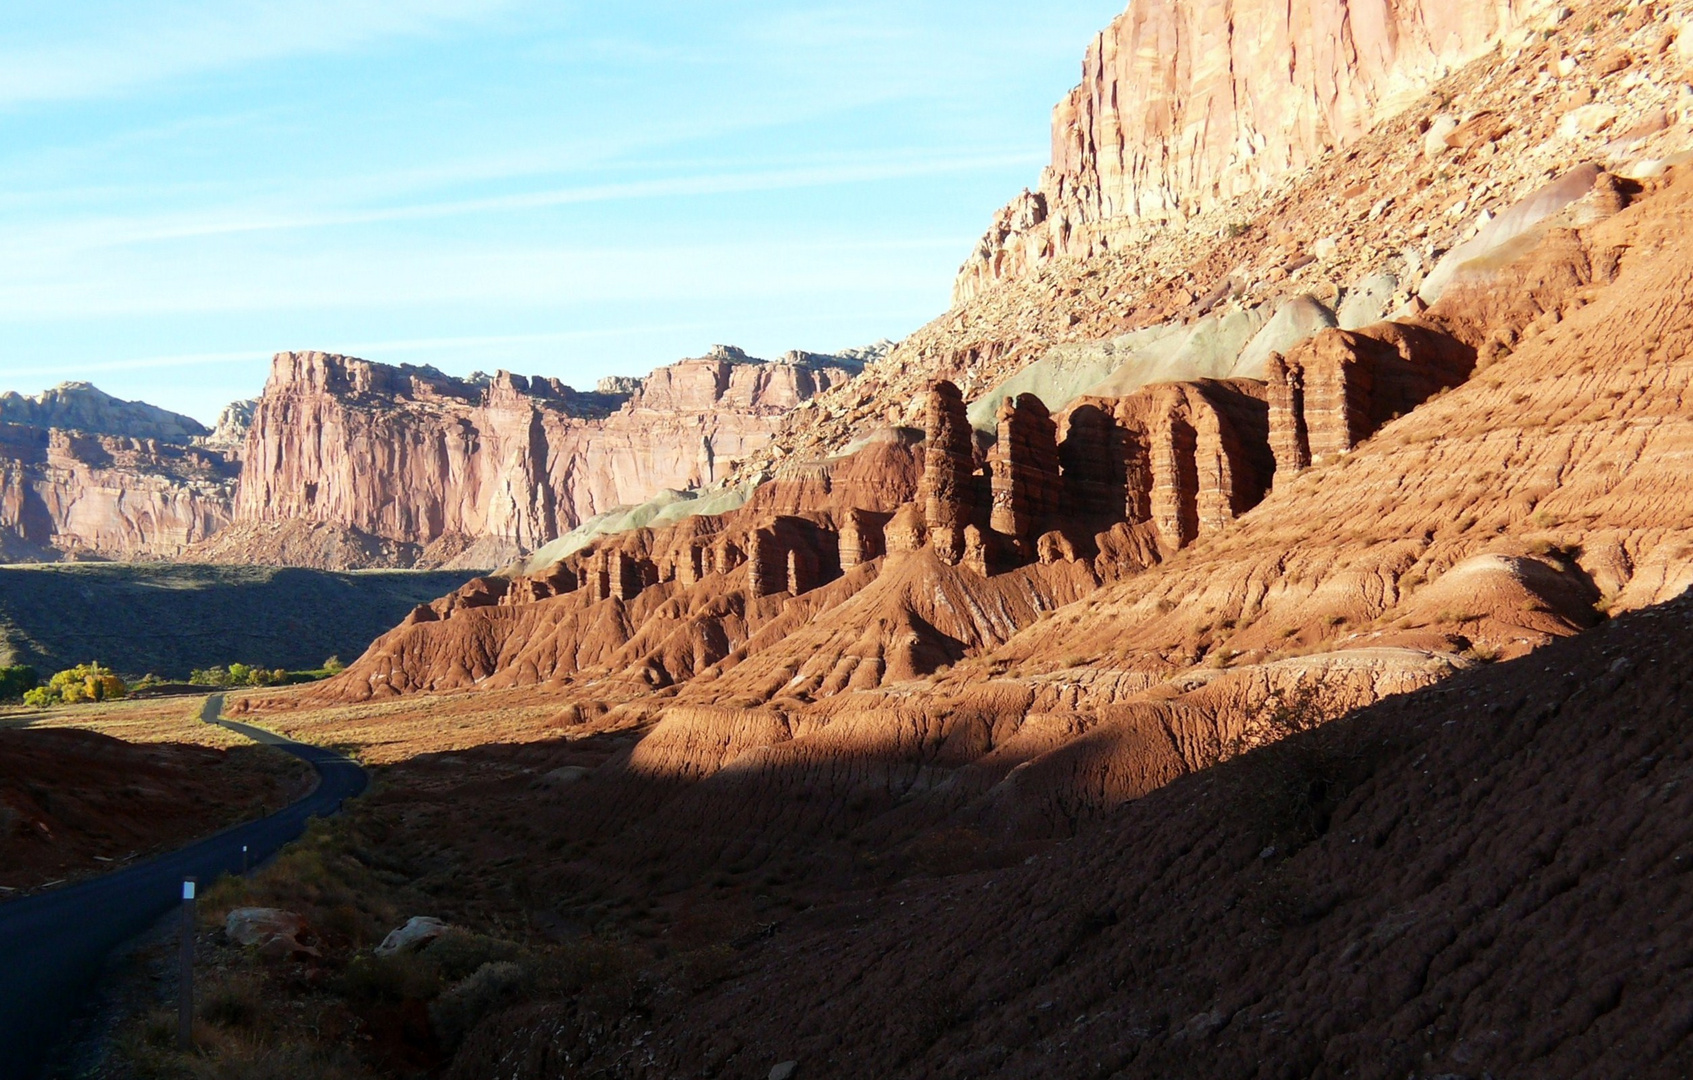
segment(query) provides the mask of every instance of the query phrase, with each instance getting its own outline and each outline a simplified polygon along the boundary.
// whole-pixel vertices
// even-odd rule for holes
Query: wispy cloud
[[[107,97],[171,79],[297,55],[343,52],[386,38],[431,33],[450,23],[487,16],[510,6],[513,0],[179,0],[145,8],[125,2],[103,18],[83,16],[78,27],[40,27],[30,42],[14,28],[0,49],[0,108],[53,101]],[[71,16],[80,5],[53,5],[62,15]]]
[[[261,350],[232,351],[135,358],[105,361],[80,361],[75,366],[78,376],[121,372],[212,366],[267,358],[272,354]],[[0,364],[0,374],[8,378],[58,377],[66,372],[65,363],[59,362],[50,364]]]
[[[859,161],[835,161],[799,166],[591,184],[492,196],[353,209],[273,210],[241,208],[217,212],[131,218],[98,218],[74,220],[0,234],[0,248],[24,258],[196,238],[432,220],[483,214],[518,213],[590,203],[754,193],[867,183],[1037,165],[1041,159],[1032,154],[999,152]]]
[[[798,297],[890,295],[934,289],[936,267],[949,267],[962,244],[960,236],[881,237],[853,241],[590,248],[564,245],[471,246],[423,237],[409,243],[290,247],[253,260],[240,246],[217,253],[195,248],[180,252],[116,251],[98,260],[65,260],[55,265],[0,261],[0,321],[26,325],[47,320],[229,315],[260,312],[425,311],[443,304],[486,311],[546,310],[560,305],[639,304],[655,310],[666,304],[757,298],[772,305]]]

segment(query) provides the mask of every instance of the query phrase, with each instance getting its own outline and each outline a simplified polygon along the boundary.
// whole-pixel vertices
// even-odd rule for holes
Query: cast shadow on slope
[[[417,604],[463,583],[464,573],[373,572],[337,573],[300,569],[198,565],[101,563],[0,568],[0,656],[50,672],[97,659],[130,676],[151,672],[170,678],[186,678],[191,670],[241,662],[293,669],[316,668],[331,654],[352,658]]]
[[[710,890],[711,875],[753,874],[768,892],[763,931],[733,942],[733,963],[717,983],[682,994],[655,994],[625,1012],[579,1001],[525,1004],[472,1033],[450,1075],[759,1075],[776,1061],[799,1059],[816,1075],[963,1076],[1125,1075],[1132,1076],[1679,1075],[1693,1060],[1693,1002],[1681,974],[1691,955],[1678,930],[1693,913],[1682,876],[1693,861],[1693,740],[1688,734],[1686,649],[1693,636],[1693,598],[1683,597],[1507,663],[1484,666],[1167,785],[1057,844],[984,846],[987,856],[920,881],[922,840],[952,830],[944,819],[888,825],[892,807],[844,801],[833,822],[806,809],[830,792],[799,796],[810,777],[781,777],[795,810],[775,829],[735,836],[737,809],[697,801],[694,833],[648,828],[627,799],[605,802],[600,837],[568,841],[588,856],[538,876],[539,895],[612,895],[627,887],[660,898]],[[831,878],[830,843],[867,863],[896,850],[907,854],[901,872]],[[578,778],[568,788],[585,795],[603,782]],[[640,1046],[646,1073],[627,1055]]]

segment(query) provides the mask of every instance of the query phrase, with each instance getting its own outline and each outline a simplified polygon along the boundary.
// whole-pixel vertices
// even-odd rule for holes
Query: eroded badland
[[[329,682],[231,698],[233,712],[307,741],[356,748],[377,773],[375,792],[251,882],[225,884],[208,911],[206,976],[226,1007],[204,1017],[200,1056],[177,1056],[132,1020],[121,1067],[164,1074],[489,1077],[1682,1076],[1693,1064],[1687,871],[1693,864],[1687,664],[1693,578],[1693,6],[1681,3],[1403,5],[1138,2],[1088,48],[1082,85],[1055,111],[1053,165],[1000,215],[961,271],[953,309],[860,371],[801,356],[756,376],[718,356],[709,388],[655,375],[619,413],[526,427],[553,455],[517,474],[511,506],[436,489],[415,463],[386,477],[300,463],[289,424],[433,446],[452,425],[407,429],[404,410],[359,420],[351,378],[435,417],[459,391],[340,357],[279,357],[293,405],[259,409],[240,496],[299,520],[348,498],[346,528],[449,557],[484,544],[519,561],[418,609]],[[555,539],[608,505],[641,401],[740,401],[710,432],[725,460],[635,457],[706,492]],[[241,949],[217,929],[236,906],[284,908],[310,926],[300,948]],[[501,377],[474,406],[506,425],[525,397],[566,394]],[[434,942],[378,957],[371,948],[413,915],[453,926]],[[453,476],[500,473],[501,452],[470,452]],[[353,497],[388,482],[427,501]],[[257,513],[243,542],[275,542]]]

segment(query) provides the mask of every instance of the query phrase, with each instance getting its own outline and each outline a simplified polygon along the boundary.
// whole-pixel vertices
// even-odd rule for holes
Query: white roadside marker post
[[[195,904],[197,878],[186,877],[182,887],[182,913],[180,935],[180,953],[178,1039],[179,1049],[187,1051],[192,1050],[193,990],[194,946],[197,927]]]

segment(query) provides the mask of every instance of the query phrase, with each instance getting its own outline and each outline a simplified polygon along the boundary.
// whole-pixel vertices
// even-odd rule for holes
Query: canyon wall
[[[766,448],[779,417],[826,389],[841,386],[887,346],[837,357],[795,352],[767,363],[728,346],[660,369],[643,379],[607,378],[595,392],[579,392],[553,379],[500,374],[457,379],[427,367],[396,367],[316,352],[278,354],[262,398],[229,405],[212,431],[187,416],[112,397],[85,383],[68,383],[38,396],[0,395],[0,561],[51,561],[80,558],[254,563],[340,569],[443,564],[489,567],[541,546],[596,513],[649,499],[663,490],[708,487],[751,453]]]
[[[194,419],[143,403],[119,400],[86,383],[68,382],[32,397],[10,392],[0,395],[0,561],[30,561],[84,558],[153,560],[176,558],[229,523],[239,464],[238,454],[217,444],[214,435]]]
[[[1479,55],[1546,6],[1545,0],[1406,0],[1321,0],[1293,5],[1262,0],[1136,0],[1087,48],[1081,84],[1053,110],[1051,161],[1034,192],[1026,191],[1001,211],[956,280],[954,304],[962,304],[999,280],[1021,276],[1051,257],[1100,255],[1164,223],[1175,222],[1309,166],[1336,148],[1347,146],[1453,68]]]
[[[64,558],[164,560],[176,558],[229,523],[239,462],[212,448],[126,435],[98,434],[17,424],[0,424],[0,559],[7,561],[53,561]]]
[[[597,513],[648,499],[663,489],[693,489],[714,484],[734,464],[769,442],[778,417],[810,398],[853,377],[861,365],[854,359],[793,353],[776,362],[759,361],[733,348],[717,347],[709,355],[660,368],[643,380],[607,380],[597,392],[583,394],[552,380],[500,373],[485,383],[454,379],[429,368],[396,368],[323,353],[279,353],[250,425],[234,517],[248,527],[310,522],[343,527],[399,544],[423,546],[497,541],[513,554],[537,548]]]

